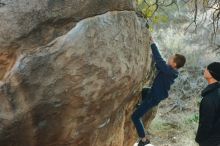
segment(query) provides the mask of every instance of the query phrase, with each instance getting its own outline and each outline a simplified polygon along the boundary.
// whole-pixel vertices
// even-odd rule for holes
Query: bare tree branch
[[[195,33],[197,30],[198,24],[200,24],[206,21],[207,19],[207,13],[210,9],[212,11],[213,9],[212,16],[212,24],[214,35],[215,36],[218,29],[219,29],[220,11],[220,0],[183,0],[180,2],[182,2],[190,6],[193,14],[192,22],[185,28],[186,32],[194,23],[195,29]],[[154,4],[150,4],[148,0],[144,0],[145,5],[149,8],[146,9],[150,9],[153,6],[155,6],[155,10],[153,11],[151,16],[148,16],[147,20],[148,19],[154,18],[153,17],[158,10],[163,10],[165,13],[166,8],[171,6],[174,5],[176,6],[179,11],[179,5],[177,0],[154,0]],[[199,17],[198,16],[200,11],[204,11],[202,13],[202,20],[197,18]]]

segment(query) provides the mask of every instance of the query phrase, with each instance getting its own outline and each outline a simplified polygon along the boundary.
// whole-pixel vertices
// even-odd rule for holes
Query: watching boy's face
[[[204,70],[204,77],[205,79],[209,79],[213,77],[211,75],[207,68]]]
[[[172,57],[169,57],[168,62],[168,66],[169,64],[172,68],[176,68],[176,64],[174,60],[175,58],[175,56],[170,56]]]

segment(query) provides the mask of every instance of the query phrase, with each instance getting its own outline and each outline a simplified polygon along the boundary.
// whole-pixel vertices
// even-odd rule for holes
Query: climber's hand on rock
[[[149,44],[152,45],[154,42],[153,38],[151,37],[150,36],[150,40]]]

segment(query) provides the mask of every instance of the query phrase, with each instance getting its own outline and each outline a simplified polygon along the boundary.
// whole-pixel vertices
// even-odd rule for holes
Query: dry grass
[[[189,102],[191,103],[186,102],[185,105],[192,108],[185,108],[181,109],[177,108],[171,111],[170,110],[171,106],[174,101],[171,99],[164,101],[160,106],[163,108],[159,108],[158,113],[151,125],[151,127],[149,130],[151,134],[151,140],[154,145],[157,146],[197,146],[197,145],[194,140],[197,129],[198,123],[198,106],[196,102]],[[166,112],[169,111],[171,112]]]

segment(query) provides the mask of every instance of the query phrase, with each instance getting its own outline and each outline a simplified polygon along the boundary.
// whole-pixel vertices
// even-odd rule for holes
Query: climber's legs
[[[145,138],[145,132],[144,127],[142,122],[141,117],[153,107],[159,104],[160,100],[158,100],[155,98],[149,97],[151,98],[147,97],[138,107],[134,112],[132,115],[132,120],[135,126],[139,137],[141,138]]]
[[[136,108],[138,108],[140,105],[144,100],[149,98],[150,96],[151,98],[150,93],[151,88],[149,87],[146,88],[143,88],[141,92],[141,100],[139,100],[135,107]]]
[[[143,101],[148,98],[150,98],[150,94],[149,96],[151,88],[149,87],[145,87],[147,88],[143,88],[141,93],[142,97],[142,101]]]

